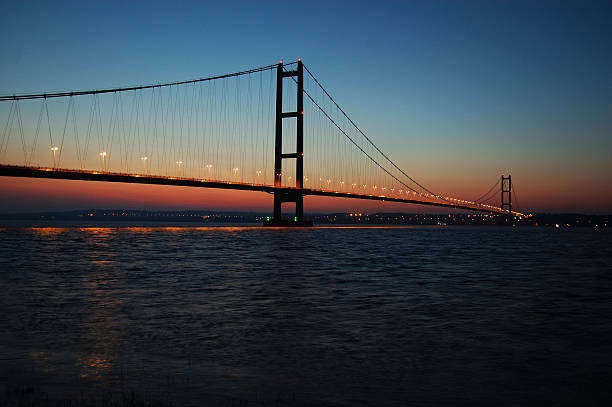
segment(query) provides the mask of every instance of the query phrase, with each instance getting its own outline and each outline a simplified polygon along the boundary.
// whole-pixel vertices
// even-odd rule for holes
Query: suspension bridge
[[[170,185],[268,192],[274,195],[273,213],[265,223],[272,226],[306,226],[311,224],[304,216],[303,196],[310,195],[409,203],[519,216],[525,216],[512,208],[513,188],[510,176],[503,176],[479,199],[467,200],[436,193],[411,176],[376,145],[335,100],[303,62],[298,61],[275,64],[228,74],[168,83],[95,90],[12,95],[0,96],[0,118],[3,125],[0,137],[0,176],[43,178]],[[295,206],[295,215],[284,219],[282,207],[285,202]],[[501,197],[499,206],[492,204]]]

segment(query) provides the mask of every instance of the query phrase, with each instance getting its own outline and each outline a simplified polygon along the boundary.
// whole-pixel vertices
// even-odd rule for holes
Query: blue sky
[[[4,2],[0,19],[1,50],[0,67],[0,93],[97,88],[178,80],[236,71],[301,57],[364,130],[411,174],[436,189],[473,199],[503,172],[511,171],[523,198],[536,210],[612,211],[610,152],[612,148],[612,2],[515,1],[297,2],[58,2]]]

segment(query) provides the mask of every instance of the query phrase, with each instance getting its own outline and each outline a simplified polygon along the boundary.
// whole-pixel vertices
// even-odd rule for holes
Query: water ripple
[[[272,404],[293,405],[400,405],[463,404],[478,405],[595,404],[612,395],[607,384],[612,381],[612,243],[610,232],[582,229],[566,231],[532,228],[318,228],[299,230],[255,228],[169,227],[63,228],[0,228],[1,348],[2,380],[15,388],[28,382],[62,400],[86,389],[113,392],[136,388],[156,399],[195,405]]]

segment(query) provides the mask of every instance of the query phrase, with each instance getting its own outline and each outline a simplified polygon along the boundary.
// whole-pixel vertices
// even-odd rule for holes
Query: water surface
[[[0,401],[35,400],[97,402],[132,392],[144,400],[180,405],[302,405],[333,406],[462,404],[469,405],[604,405],[612,399],[612,234],[606,229],[499,228],[495,227],[396,227],[284,229],[241,227],[0,227],[0,380],[6,388]]]

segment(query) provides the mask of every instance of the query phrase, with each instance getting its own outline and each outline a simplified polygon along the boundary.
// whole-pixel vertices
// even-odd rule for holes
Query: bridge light
[[[105,157],[107,156],[107,152],[104,151],[99,153],[100,157],[101,155],[102,163],[102,171],[105,171]]]
[[[298,58],[298,62],[301,62],[301,58]]]
[[[60,148],[56,146],[52,146],[50,150],[52,151],[53,157],[53,167],[54,169],[56,165],[55,162],[56,162],[55,159],[56,153],[59,149]]]
[[[279,63],[282,64],[283,64],[283,60],[280,60]]]
[[[143,165],[143,173],[147,174],[146,173],[146,160],[148,160],[148,157],[146,156],[142,156],[141,158]]]
[[[298,218],[297,220],[297,216],[294,216],[294,222],[297,222]]]

